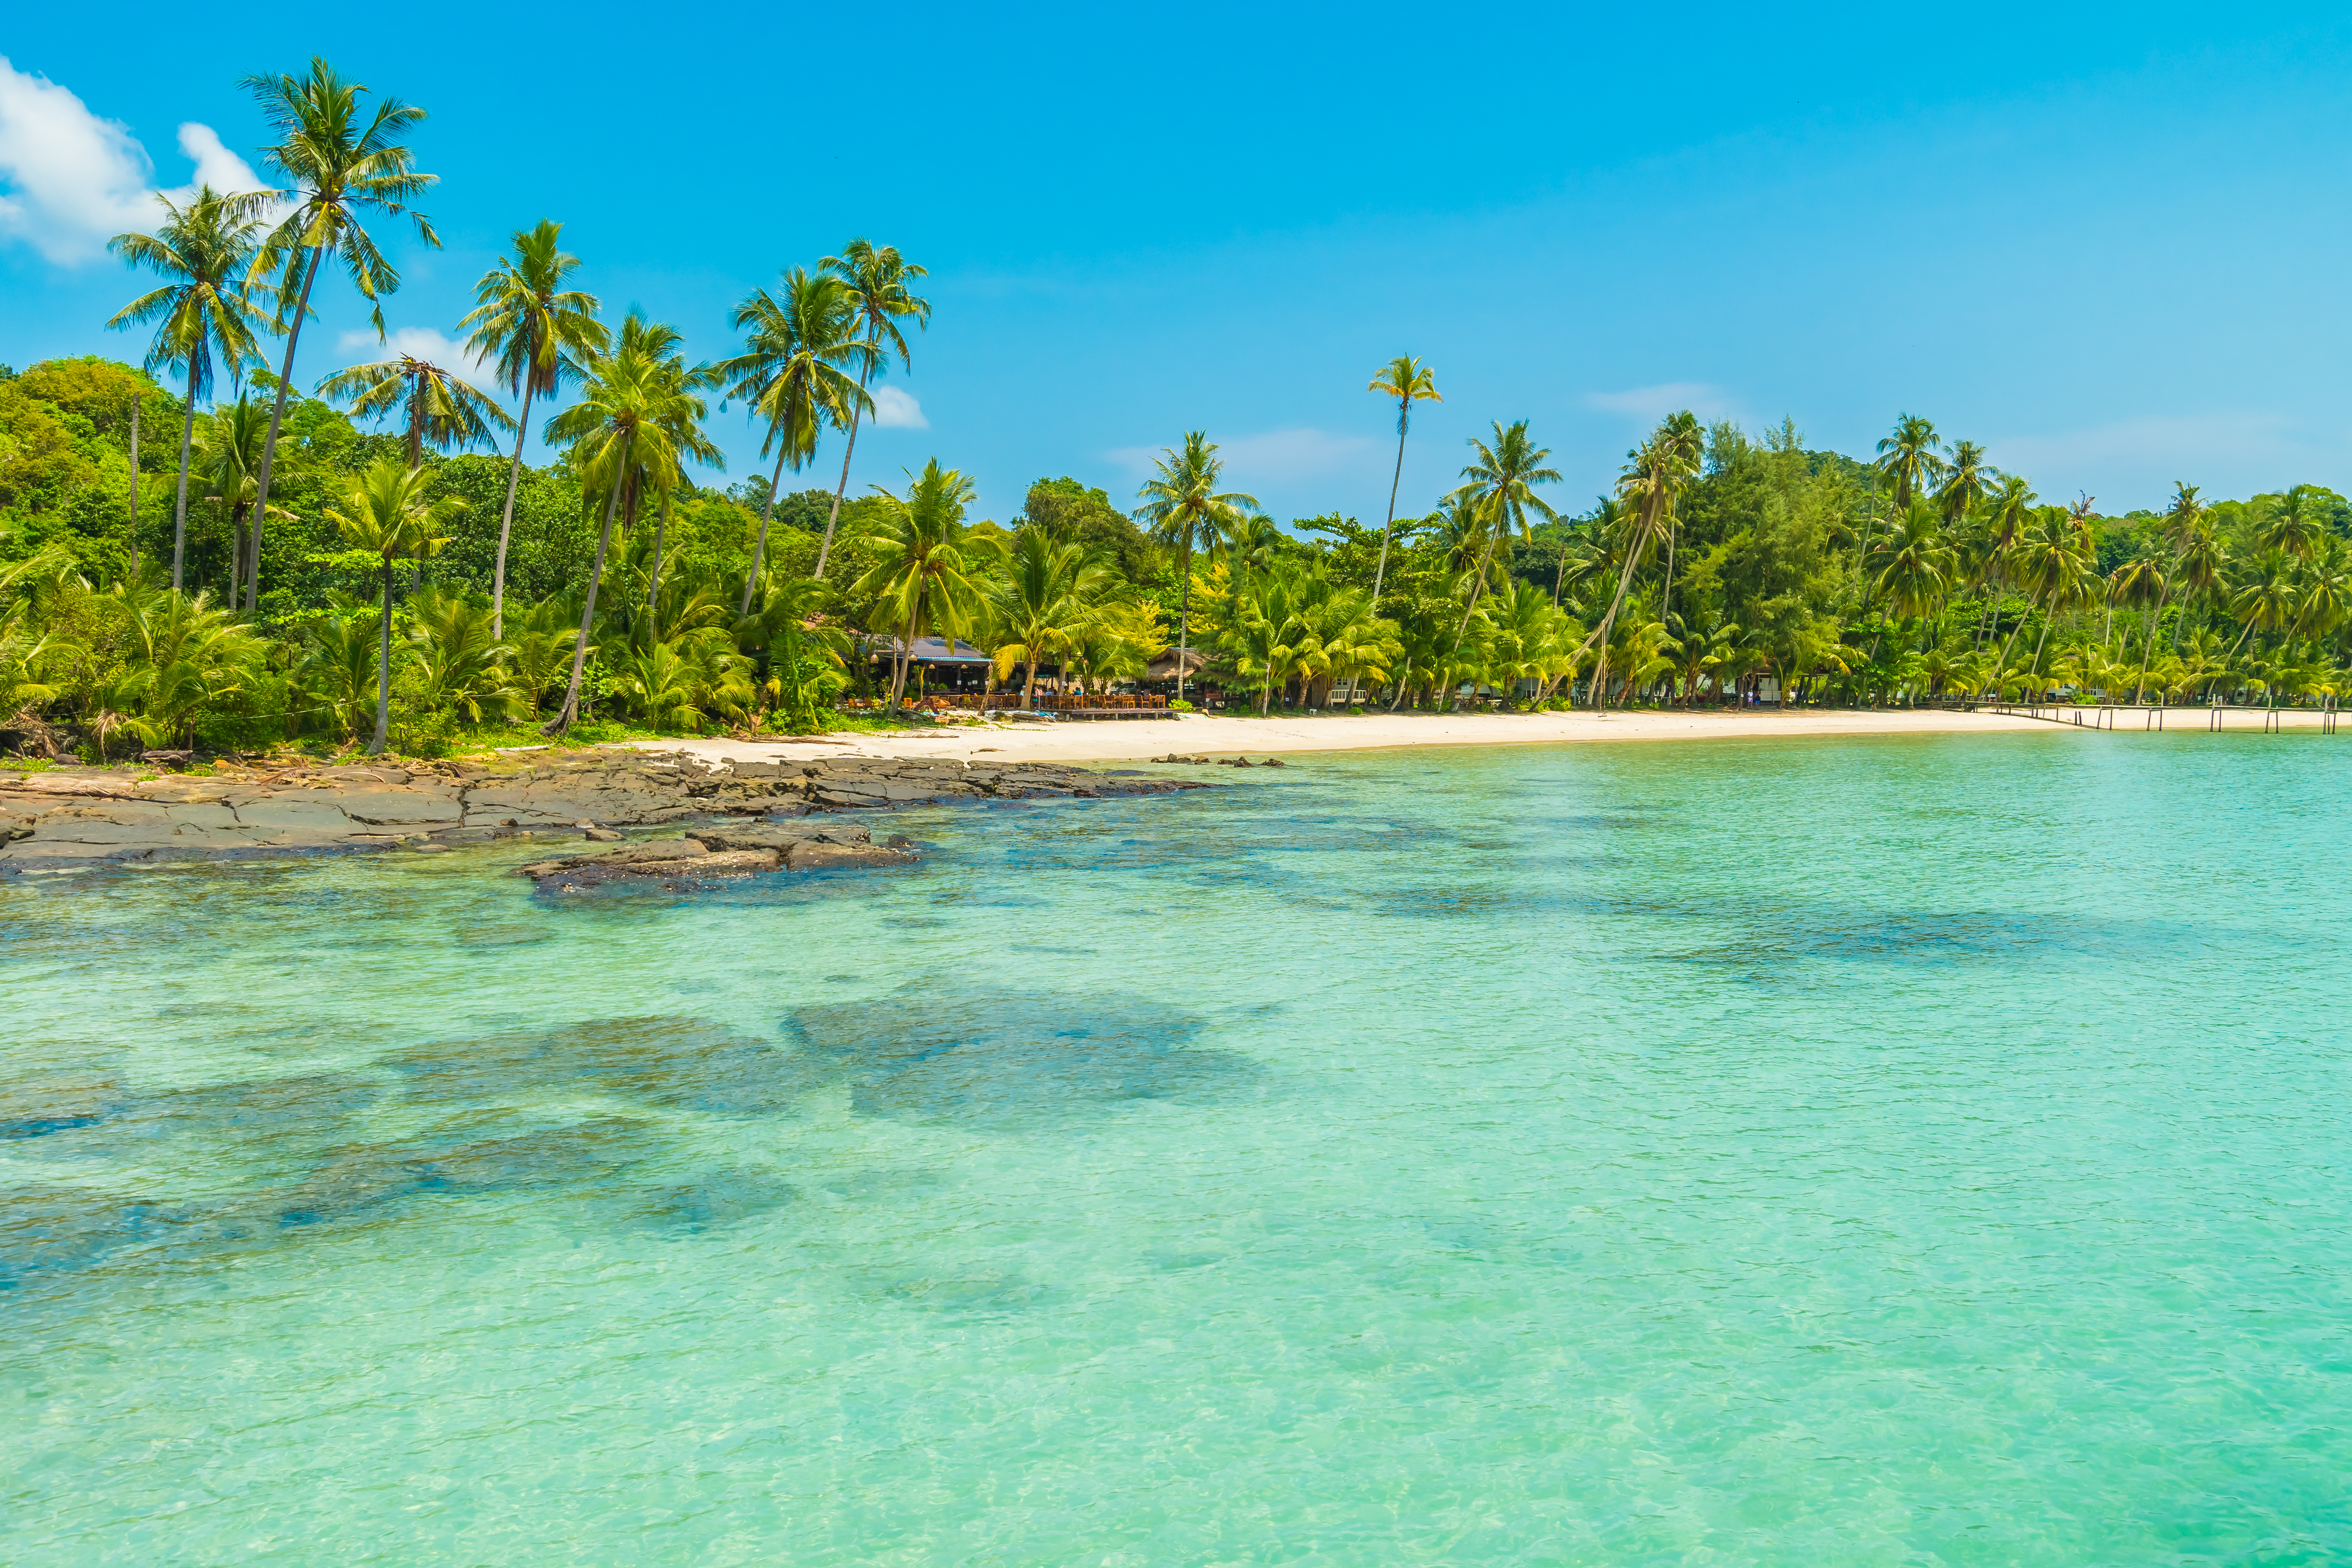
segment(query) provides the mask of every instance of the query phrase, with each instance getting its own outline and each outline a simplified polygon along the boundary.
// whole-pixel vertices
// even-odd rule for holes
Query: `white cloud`
[[[163,193],[182,203],[193,197],[198,186],[208,184],[223,195],[260,191],[269,188],[240,157],[229,151],[212,129],[199,122],[186,122],[178,127],[177,139],[181,150],[194,164],[194,177],[188,184]]]
[[[916,429],[926,429],[929,427],[918,400],[909,394],[897,387],[885,385],[872,389],[875,425],[881,427]]]
[[[145,150],[122,123],[97,117],[72,91],[38,76],[16,70],[0,55],[0,237],[23,241],[52,262],[68,265],[97,259],[113,235],[149,228],[157,217],[152,164]],[[192,122],[180,127],[180,146],[195,163],[195,177],[226,191],[264,189],[247,164],[224,146],[210,128]],[[194,192],[194,183],[166,193],[180,200]]]
[[[1229,483],[1243,487],[1262,482],[1286,482],[1332,474],[1371,460],[1383,444],[1368,437],[1338,435],[1314,428],[1299,427],[1224,439],[1216,444]],[[1160,447],[1122,447],[1105,452],[1106,458],[1139,476],[1150,473],[1161,455]]]
[[[337,342],[346,364],[375,363],[406,355],[448,370],[472,374],[482,370],[482,363],[467,348],[431,327],[404,327],[394,329],[381,344],[373,331],[364,329],[341,332]]]
[[[1676,382],[1615,392],[1585,394],[1583,401],[1590,407],[1644,421],[1657,420],[1685,409],[1703,418],[1721,417],[1730,411],[1730,401],[1720,388],[1710,384]]]

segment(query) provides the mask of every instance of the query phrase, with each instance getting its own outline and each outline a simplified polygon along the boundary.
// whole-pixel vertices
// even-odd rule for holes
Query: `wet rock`
[[[793,846],[784,855],[783,864],[788,869],[797,872],[895,866],[915,863],[920,857],[908,849],[866,844],[841,844],[813,840]]]

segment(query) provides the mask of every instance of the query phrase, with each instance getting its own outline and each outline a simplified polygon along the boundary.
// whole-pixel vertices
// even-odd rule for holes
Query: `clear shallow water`
[[[492,869],[523,852],[125,873],[0,885],[0,1557],[12,1563],[2319,1563],[2352,1555],[2352,1182],[2347,1181],[2350,743],[2315,736],[2030,736],[1617,746],[1311,758],[1197,795],[900,817],[935,852],[913,873],[550,901]]]

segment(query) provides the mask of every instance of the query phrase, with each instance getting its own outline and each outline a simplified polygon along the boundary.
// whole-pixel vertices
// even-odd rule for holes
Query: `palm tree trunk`
[[[562,735],[577,720],[583,673],[593,622],[596,598],[608,550],[635,430],[625,433],[600,535],[564,702],[557,716],[541,728],[541,732],[550,736]]]
[[[394,576],[392,557],[388,552],[383,559],[383,577],[378,695],[374,734],[368,750],[370,755],[381,754],[386,743],[388,730],[390,636]]]
[[[129,434],[130,470],[130,518],[131,580],[135,586],[139,574],[139,554],[137,532],[139,519],[138,493],[139,466],[138,453],[140,412],[142,397],[134,391]]]
[[[1483,592],[1491,565],[1492,555],[1504,521],[1498,517],[1496,523],[1496,533],[1491,536],[1482,555],[1473,592],[1457,631],[1454,647],[1457,653],[1466,632],[1466,625]]]
[[[260,531],[268,508],[276,446],[291,383],[291,369],[312,288],[323,258],[323,245],[313,245],[304,272],[304,280],[288,332],[287,346],[257,479],[257,496],[253,516],[252,572],[246,584],[246,609],[249,614],[257,608],[257,571]]]
[[[1037,648],[1032,644],[1024,647],[1024,679],[1023,691],[1023,702],[1024,710],[1034,710],[1034,695],[1038,666]]]
[[[183,437],[180,447],[174,514],[175,519],[173,573],[173,588],[175,593],[184,591],[184,563],[188,479],[190,467],[196,388],[194,374],[192,367],[187,405],[184,413]]]
[[[751,566],[739,615],[748,616],[762,566],[765,544],[773,513],[776,493],[787,451],[779,431],[779,449],[777,460],[762,512]],[[822,576],[823,567],[821,563],[817,574]]]
[[[522,453],[528,436],[528,419],[535,388],[530,377],[526,374],[522,405],[518,425],[518,440],[510,464],[509,483],[506,491],[494,571],[492,641],[502,640],[503,586]]]
[[[911,660],[911,648],[920,614],[920,600],[918,596],[910,605],[899,647],[895,659],[890,707],[895,712],[902,698],[908,666]]]
[[[842,506],[856,442],[862,419],[865,394],[871,367],[861,373],[859,386],[861,394],[859,404],[853,408],[852,421],[847,435],[843,466],[822,543],[814,574],[820,578],[824,576],[830,548]]]
[[[1384,578],[1385,559],[1392,529],[1397,498],[1401,482],[1402,460],[1404,449],[1410,399],[1401,402],[1399,450],[1392,476],[1391,494],[1382,534],[1373,593],[1373,613],[1377,615],[1377,606]]]
[[[656,532],[649,577],[647,606],[647,622],[649,634],[655,641],[660,640],[656,618],[657,595],[663,568],[667,521],[670,513],[671,499],[668,490],[664,490],[661,510],[657,519]]]
[[[1181,702],[1184,700],[1184,683],[1188,654],[1188,626],[1191,546],[1188,539],[1180,553],[1180,570],[1182,579],[1180,588],[1180,636],[1179,657],[1176,667],[1177,690],[1176,700]]]
[[[2161,595],[2149,618],[2144,637],[2143,658],[2135,689],[2134,706],[2139,705],[2144,696],[2147,673],[2152,655],[2154,626],[2160,622],[2162,610],[2168,595],[2168,587]]]

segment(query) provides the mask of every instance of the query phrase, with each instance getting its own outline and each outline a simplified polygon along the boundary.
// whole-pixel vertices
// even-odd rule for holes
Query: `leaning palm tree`
[[[258,214],[261,197],[221,195],[204,184],[184,208],[160,195],[166,215],[153,234],[119,234],[109,247],[131,265],[147,267],[172,281],[132,300],[109,321],[110,329],[157,321],[156,334],[144,363],[151,374],[167,369],[184,371],[187,385],[174,510],[173,589],[183,590],[188,479],[195,409],[212,389],[216,363],[238,380],[247,365],[261,362],[254,332],[266,323],[253,299],[268,288],[247,278],[263,225]]]
[[[1616,589],[1603,616],[1575,653],[1576,659],[1597,645],[1600,651],[1591,687],[1595,707],[1600,707],[1604,690],[1612,634],[1633,577],[1643,554],[1673,528],[1675,506],[1683,488],[1698,475],[1704,435],[1693,413],[1683,411],[1666,418],[1648,440],[1632,452],[1619,487],[1622,497],[1634,504],[1623,515],[1623,563]]]
[[[1461,471],[1465,482],[1455,493],[1481,521],[1485,537],[1455,642],[1458,647],[1488,580],[1496,546],[1507,531],[1526,538],[1531,531],[1526,514],[1531,510],[1548,521],[1559,521],[1557,512],[1533,492],[1536,485],[1557,481],[1560,475],[1544,464],[1549,450],[1536,446],[1528,433],[1528,420],[1519,420],[1506,427],[1499,420],[1493,422],[1493,442],[1472,437],[1475,459]]]
[[[782,473],[787,462],[797,471],[813,458],[822,424],[853,431],[859,416],[873,406],[864,380],[885,358],[877,342],[857,334],[861,308],[850,286],[838,278],[795,268],[783,273],[781,300],[762,288],[734,308],[730,324],[747,331],[745,352],[716,364],[714,374],[730,383],[726,396],[750,399],[752,414],[766,423],[761,455],[773,447],[776,456],[739,613],[747,616],[759,582]],[[860,375],[853,382],[844,366],[856,366]]]
[[[1162,448],[1154,477],[1140,487],[1135,517],[1148,525],[1155,540],[1176,550],[1180,577],[1179,648],[1176,670],[1178,701],[1183,699],[1185,666],[1189,651],[1189,596],[1193,550],[1209,545],[1238,523],[1244,511],[1257,511],[1257,499],[1243,492],[1219,492],[1223,465],[1203,430],[1185,433],[1181,448]]]
[[[275,450],[292,380],[294,359],[317,277],[331,259],[339,261],[371,309],[371,320],[382,340],[385,331],[380,300],[399,288],[400,277],[361,222],[365,214],[409,217],[421,242],[437,247],[439,240],[428,220],[405,205],[437,180],[415,169],[413,152],[400,142],[425,116],[425,110],[383,98],[362,126],[359,100],[366,87],[345,80],[321,58],[314,58],[306,75],[253,76],[239,84],[256,95],[265,118],[281,139],[263,152],[264,164],[287,181],[286,188],[263,194],[265,199],[291,202],[292,209],[263,242],[253,268],[279,270],[275,295],[287,343],[257,478],[257,531],[267,510]],[[247,609],[257,605],[257,569],[247,585]]]
[[[1414,357],[1402,354],[1379,370],[1366,389],[1398,400],[1399,452],[1392,473],[1391,494],[1382,532],[1372,599],[1376,605],[1384,582],[1385,560],[1392,531],[1406,436],[1412,403],[1422,400],[1443,401],[1435,389],[1432,372]]]
[[[909,474],[910,485],[903,498],[877,486],[886,510],[881,524],[866,541],[874,563],[851,589],[853,597],[878,599],[882,613],[899,627],[894,658],[890,705],[894,710],[901,699],[917,637],[934,628],[951,644],[972,619],[980,589],[966,551],[964,514],[976,494],[973,483],[958,470],[941,468],[934,457],[919,475]]]
[[[476,308],[459,323],[477,359],[495,363],[495,375],[521,403],[515,426],[517,438],[505,495],[494,572],[490,634],[494,642],[502,638],[504,578],[521,460],[534,396],[553,396],[564,384],[579,380],[582,363],[608,349],[610,333],[595,318],[601,305],[594,295],[564,288],[580,259],[560,248],[561,225],[543,219],[531,229],[514,233],[511,258],[503,258],[476,283]]]
[[[842,506],[869,377],[887,373],[887,349],[895,351],[904,369],[911,367],[908,350],[898,321],[910,319],[919,327],[927,326],[930,312],[929,301],[912,293],[908,284],[928,275],[925,268],[907,262],[894,246],[876,247],[861,237],[851,241],[841,255],[821,258],[819,268],[843,281],[852,295],[860,334],[871,352],[859,372],[860,402],[852,405],[842,470],[814,571],[822,578]]]
[[[375,726],[368,754],[381,753],[387,741],[391,667],[391,633],[394,560],[424,560],[446,542],[441,529],[467,503],[455,498],[427,500],[422,471],[385,458],[379,459],[353,481],[344,499],[344,510],[329,510],[326,515],[339,526],[348,548],[380,556],[382,564],[382,606]]]
[[[463,450],[493,442],[496,432],[516,430],[519,425],[494,399],[444,368],[405,353],[392,360],[352,366],[324,378],[315,389],[318,395],[347,403],[354,414],[366,417],[398,413],[404,426],[408,467],[421,468],[425,447]]]

